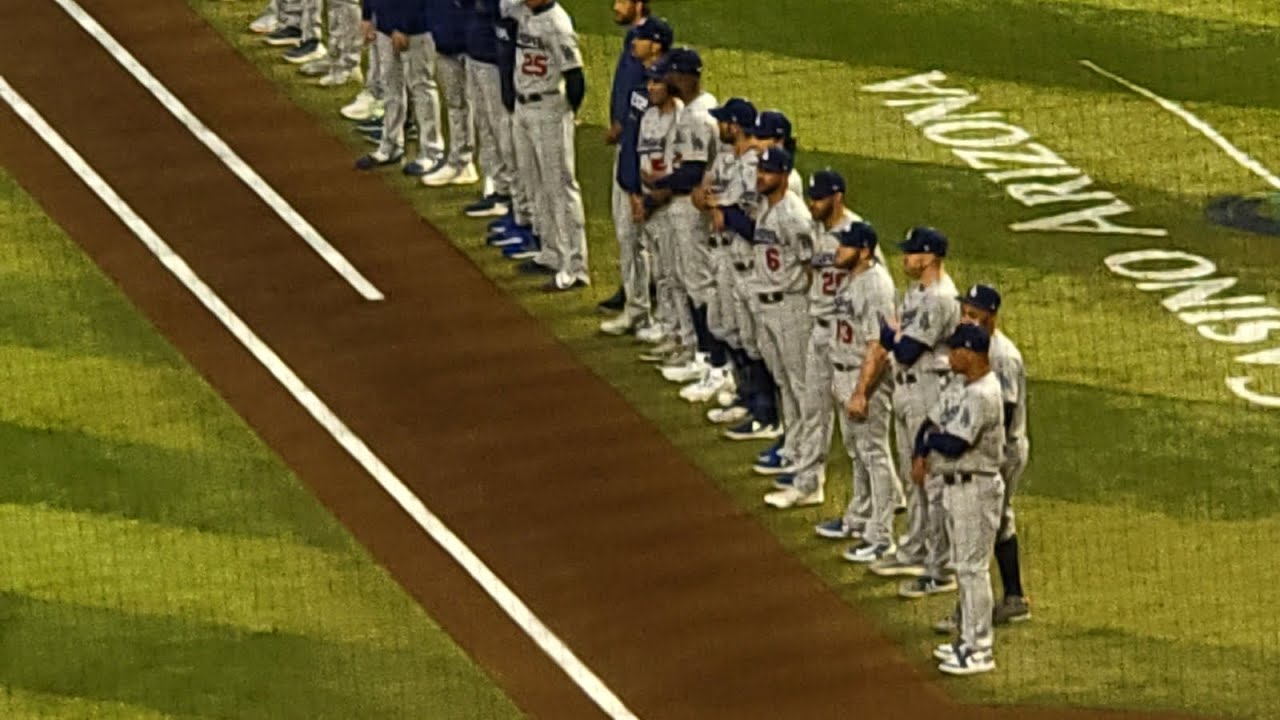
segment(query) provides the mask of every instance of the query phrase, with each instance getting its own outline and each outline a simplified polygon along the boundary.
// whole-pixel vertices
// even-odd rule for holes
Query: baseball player
[[[913,440],[912,483],[921,489],[931,477],[941,486],[949,533],[954,545],[954,559],[959,580],[960,632],[956,641],[936,647],[934,655],[940,661],[939,670],[952,675],[971,675],[994,670],[992,618],[994,602],[989,568],[1005,493],[1001,470],[1005,440],[1002,388],[989,363],[990,336],[978,325],[962,323],[946,341],[951,350],[947,361],[956,374],[929,412]]]
[[[638,89],[641,102],[647,98],[646,79],[644,73],[645,66],[635,54],[633,45],[637,30],[649,19],[649,0],[613,0],[614,23],[626,29],[623,45],[615,66],[609,101],[609,126],[606,132],[605,143],[616,147],[614,166],[614,181],[611,198],[611,208],[619,249],[621,284],[614,294],[596,305],[601,312],[614,313],[626,310],[627,283],[636,281],[634,274],[639,253],[639,232],[631,218],[631,209],[627,191],[618,184],[619,163],[624,162],[623,152],[629,153],[625,160],[629,166],[633,164],[634,136],[628,138],[631,142],[624,148],[622,144],[630,102]]]
[[[806,192],[809,211],[814,223],[815,248],[810,260],[809,311],[811,330],[802,361],[806,395],[800,398],[800,417],[790,433],[795,439],[795,457],[785,457],[779,453],[756,462],[754,470],[763,475],[795,475],[778,479],[782,485],[792,485],[802,494],[811,494],[816,486],[825,483],[825,468],[833,430],[832,371],[830,355],[834,325],[835,300],[848,276],[848,270],[835,265],[839,234],[862,219],[844,205],[846,185],[843,176],[828,168],[813,174]],[[772,496],[781,499],[785,494]],[[863,472],[858,465],[855,472]],[[788,506],[769,503],[777,507]]]
[[[794,168],[792,154],[782,147],[772,147],[761,153],[757,166],[757,189],[763,200],[759,216],[754,221],[740,211],[728,210],[724,214],[726,224],[741,235],[752,238],[754,249],[754,272],[752,286],[756,301],[757,338],[764,360],[776,379],[782,401],[782,420],[785,426],[799,424],[799,399],[805,395],[803,371],[804,352],[809,336],[809,319],[807,309],[808,263],[813,254],[814,230],[810,214],[803,200],[788,190],[788,179]],[[793,506],[821,504],[824,492],[819,488],[794,500]],[[793,455],[784,448],[782,454],[788,458]]]
[[[665,59],[667,73],[665,79],[684,104],[678,113],[673,148],[674,158],[672,172],[655,183],[656,192],[666,194],[676,258],[675,267],[674,302],[680,315],[681,338],[687,348],[697,350],[684,358],[677,358],[662,368],[662,374],[669,382],[684,383],[700,381],[713,367],[722,378],[727,372],[728,357],[725,346],[710,335],[706,324],[707,307],[714,284],[708,239],[710,232],[709,218],[693,203],[692,195],[701,185],[707,168],[719,148],[718,124],[710,111],[718,105],[716,98],[701,88],[702,59],[693,48],[682,47],[671,50]]]
[[[431,0],[429,20],[437,51],[437,66],[449,129],[448,138],[448,151],[437,168],[424,168],[426,174],[420,175],[422,184],[429,187],[440,187],[448,185],[472,185],[480,180],[473,161],[475,136],[472,101],[467,92],[467,70],[466,66],[467,26],[472,9],[463,4],[475,0]]]
[[[382,80],[386,94],[381,138],[377,150],[356,160],[357,169],[365,170],[399,163],[404,156],[404,126],[408,101],[411,96],[419,130],[418,158],[404,167],[407,174],[415,174],[419,168],[433,166],[443,154],[444,144],[440,132],[440,116],[435,78],[435,48],[427,18],[427,0],[362,0],[362,27],[366,40],[376,43]]]
[[[997,327],[1001,296],[992,286],[979,284],[970,288],[960,299],[962,307],[962,322],[981,326],[990,338],[989,357],[991,368],[1000,384],[1003,398],[1004,422],[1004,459],[1000,472],[1005,488],[1001,515],[994,552],[1003,583],[1003,600],[994,609],[994,623],[999,625],[1031,619],[1031,613],[1022,588],[1013,499],[1029,457],[1029,440],[1027,434],[1027,395],[1025,366],[1021,353],[1013,342]]]
[[[523,262],[521,271],[552,275],[543,288],[551,293],[590,285],[583,205],[575,168],[574,117],[585,96],[586,88],[577,36],[568,13],[553,0],[502,0],[503,13],[518,22],[515,77],[516,107],[514,119],[518,169],[524,186],[533,198],[534,230],[542,239],[542,248],[538,255]]]
[[[467,20],[466,60],[467,90],[474,116],[479,160],[485,176],[485,192],[480,199],[463,208],[468,217],[503,217],[509,213],[516,190],[514,179],[516,171],[510,113],[503,103],[502,80],[499,68],[499,48],[496,28],[500,0],[469,0],[474,6]]]
[[[632,18],[633,24],[628,31],[629,48],[625,53],[629,63],[620,59],[615,74],[611,112],[618,114],[605,140],[617,144],[611,207],[618,244],[622,285],[618,298],[621,302],[619,315],[600,323],[601,332],[611,335],[621,335],[633,330],[656,333],[649,341],[661,340],[660,325],[653,322],[649,287],[651,279],[650,254],[642,222],[636,222],[644,193],[638,148],[641,120],[650,105],[649,80],[645,69],[653,66],[671,46],[675,33],[664,19],[647,17],[647,2],[642,3],[620,0],[615,5],[615,19],[622,21]],[[621,86],[635,75],[635,67],[639,67],[639,76],[624,93]],[[608,310],[614,305],[609,299],[600,305]]]
[[[888,322],[882,327],[881,342],[884,352],[876,351],[867,358],[875,371],[892,356],[894,379],[893,399],[901,475],[910,475],[913,446],[912,441],[930,409],[935,405],[949,371],[946,340],[959,321],[960,311],[955,285],[943,266],[950,241],[935,228],[913,227],[899,247],[904,253],[904,270],[912,282],[902,299],[899,328]],[[912,486],[908,495],[908,534],[895,553],[870,564],[871,571],[882,576],[907,575],[915,578],[900,585],[899,594],[909,599],[955,590],[955,582],[944,573],[948,550],[944,513],[941,506],[942,480],[932,476],[923,486]],[[864,387],[849,399],[848,410],[854,418],[867,416],[870,399]]]
[[[301,0],[299,5],[298,24],[301,34],[297,45],[283,54],[281,58],[290,63],[301,65],[325,58],[328,52],[321,39],[321,15],[320,8],[321,0]]]
[[[327,4],[327,31],[329,41],[327,53],[323,57],[307,62],[300,67],[299,72],[304,76],[317,78],[316,84],[325,87],[336,87],[352,81],[363,82],[364,78],[360,66],[362,47],[362,38],[360,28],[360,0],[330,0]]]

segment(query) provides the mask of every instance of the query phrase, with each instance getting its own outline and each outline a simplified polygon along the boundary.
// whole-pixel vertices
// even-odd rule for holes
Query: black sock
[[[1005,597],[1018,596],[1023,596],[1023,591],[1021,583],[1017,535],[1006,540],[997,542],[995,549],[995,554],[1003,585]]]

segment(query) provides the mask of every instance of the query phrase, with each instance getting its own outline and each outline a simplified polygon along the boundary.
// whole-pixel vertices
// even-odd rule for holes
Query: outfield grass
[[[19,187],[0,169],[0,450],[8,467],[0,492],[0,628],[0,715],[6,718],[373,718],[519,718],[519,711],[387,575]]]
[[[936,223],[953,237],[956,282],[991,281],[1006,291],[1005,328],[1025,350],[1030,370],[1032,462],[1019,503],[1027,584],[1037,613],[1034,622],[1000,634],[1000,672],[946,686],[967,700],[1179,709],[1248,718],[1274,717],[1273,680],[1280,657],[1280,628],[1271,594],[1280,564],[1280,463],[1269,446],[1280,433],[1280,415],[1248,406],[1228,393],[1223,382],[1241,348],[1207,342],[1159,306],[1159,299],[1106,272],[1101,260],[1114,252],[1149,247],[1185,249],[1211,258],[1241,283],[1233,292],[1280,296],[1280,243],[1207,225],[1201,210],[1210,195],[1261,189],[1258,180],[1180,122],[1078,65],[1089,59],[1189,106],[1257,159],[1280,170],[1280,147],[1273,141],[1280,105],[1275,5],[1267,0],[1161,2],[1157,0],[1001,0],[886,3],[863,0],[776,0],[767,4],[688,0],[660,5],[681,40],[705,49],[707,86],[722,97],[737,93],[786,110],[796,122],[803,171],[829,163],[850,175],[855,207],[891,237],[917,222]],[[746,470],[755,446],[725,443],[649,369],[634,361],[635,346],[598,335],[590,305],[616,287],[614,242],[608,211],[610,152],[601,142],[609,74],[620,42],[604,2],[565,0],[582,33],[591,90],[578,135],[578,167],[587,206],[595,286],[583,299],[547,298],[482,245],[479,224],[459,217],[468,191],[424,189],[391,172],[386,179],[600,375],[616,386],[684,452],[852,604],[871,613],[911,656],[923,658],[933,638],[925,628],[951,600],[904,604],[889,587],[838,561],[837,546],[814,540],[809,527],[843,502],[849,470],[834,463],[829,476],[836,491],[823,510],[770,513],[760,504],[767,485]],[[937,68],[982,98],[972,111],[998,110],[1135,208],[1130,223],[1165,226],[1168,238],[1013,233],[1008,226],[1033,214],[922,135],[861,85]],[[195,6],[291,96],[352,145],[352,157],[366,150],[334,111],[352,93],[311,88],[242,30],[255,7],[196,1]],[[1260,368],[1259,388],[1280,390],[1280,374]]]

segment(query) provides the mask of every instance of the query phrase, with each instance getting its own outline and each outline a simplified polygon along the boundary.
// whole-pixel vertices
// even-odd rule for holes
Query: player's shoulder
[[[977,380],[966,384],[965,388],[966,394],[976,397],[984,403],[1000,407],[1003,402],[1003,389],[998,376],[995,372],[989,372]]]
[[[990,353],[993,364],[997,362],[1022,368],[1024,362],[1023,357],[1018,347],[1005,333],[998,329],[991,338]]]
[[[573,19],[560,3],[556,3],[545,14],[548,20],[548,24],[558,32],[565,33],[571,33],[575,32]]]

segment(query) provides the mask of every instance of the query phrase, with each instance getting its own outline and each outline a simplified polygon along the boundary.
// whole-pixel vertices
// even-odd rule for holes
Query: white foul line
[[[245,162],[215,133],[198,118],[126,49],[74,0],[53,0],[67,13],[178,120],[243,182],[255,193],[327,263],[366,300],[381,301],[385,296],[367,279],[270,185],[250,166]]]
[[[339,417],[323,402],[265,342],[258,337],[191,268],[44,119],[1,75],[0,97],[51,147],[83,182],[127,225],[147,248],[284,387],[307,412],[344,448],[427,534],[455,560],[501,608],[611,719],[636,720],[635,716],[609,688],[568,648],[482,560],[427,507]]]
[[[1224,151],[1238,164],[1255,174],[1274,188],[1280,189],[1280,179],[1257,160],[1234,145],[1209,124],[1188,110],[1179,103],[1165,98],[1120,76],[1105,69],[1087,59],[1081,59],[1080,64],[1093,71],[1154,102],[1162,108],[1175,115],[1202,134]]]

